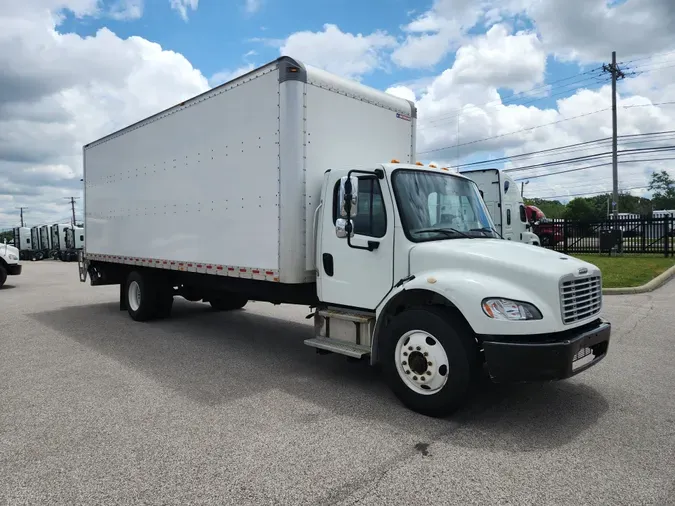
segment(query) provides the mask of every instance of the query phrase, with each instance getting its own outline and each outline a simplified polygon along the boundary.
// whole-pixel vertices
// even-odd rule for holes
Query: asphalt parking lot
[[[512,386],[481,385],[476,399],[455,416],[441,421],[420,416],[402,407],[372,369],[337,356],[319,356],[302,342],[313,333],[307,308],[250,303],[243,311],[214,314],[207,305],[176,299],[173,319],[145,324],[134,322],[118,308],[116,287],[94,287],[79,282],[76,264],[47,261],[24,264],[24,273],[0,291],[0,504],[276,504],[307,505],[458,504],[675,505],[675,281],[648,296],[606,296],[604,314],[614,325],[608,358],[596,367],[571,380],[558,383]]]

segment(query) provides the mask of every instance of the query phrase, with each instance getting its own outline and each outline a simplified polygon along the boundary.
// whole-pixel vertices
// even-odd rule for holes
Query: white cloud
[[[505,88],[510,88],[517,92],[526,90],[543,81],[546,64],[546,55],[536,33],[521,32],[511,36],[505,25],[493,25],[484,36],[477,37],[469,44],[460,48],[456,53],[453,70],[456,74],[455,83],[459,85],[480,83],[491,86]]]
[[[395,39],[384,32],[376,31],[368,35],[346,33],[341,31],[335,24],[325,24],[323,32],[316,32],[306,31],[293,33],[283,43],[280,49],[281,54],[293,57],[312,65],[348,78],[359,79],[366,74],[383,67],[386,50],[393,48],[396,44]]]
[[[254,69],[254,64],[250,63],[233,70],[224,70],[216,73],[209,78],[209,85],[214,87],[232,80]]]
[[[612,51],[616,50],[620,59],[629,58],[636,55],[648,55],[672,46],[675,23],[675,7],[672,0],[628,0],[620,2],[610,2],[606,0],[568,0],[561,2],[530,0],[512,0],[500,5],[508,15],[515,13],[524,13],[533,21],[549,51],[564,59],[586,62],[609,61]]]
[[[416,98],[415,92],[411,88],[404,86],[395,86],[387,89],[385,91],[390,94],[394,96],[415,102]]]
[[[196,11],[198,7],[199,0],[170,0],[170,5],[172,9],[176,10],[184,21],[188,21],[188,9]]]
[[[109,15],[113,18],[119,20],[132,20],[141,18],[143,14],[143,0],[116,0],[110,8]]]
[[[408,33],[402,45],[393,52],[393,59],[396,64],[405,68],[427,68],[436,65],[451,51],[456,48],[468,30],[478,23],[489,4],[488,0],[478,2],[474,0],[435,0],[431,9],[425,12],[402,29]]]
[[[9,211],[18,206],[28,206],[30,223],[51,222],[69,213],[63,197],[81,195],[82,145],[208,89],[207,79],[181,55],[139,37],[120,38],[105,27],[86,39],[73,33],[61,34],[56,31],[61,6],[72,7],[79,16],[96,15],[95,5],[81,0],[62,1],[27,0],[22,11],[14,1],[10,10],[0,12],[0,86],[0,194],[11,195],[11,200],[0,212],[0,225],[16,223],[19,216]]]
[[[262,5],[262,0],[245,0],[245,4],[244,7],[246,12],[250,14],[256,13],[257,12],[261,9]]]

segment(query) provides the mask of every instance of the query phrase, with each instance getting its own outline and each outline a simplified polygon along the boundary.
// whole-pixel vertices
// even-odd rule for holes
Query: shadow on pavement
[[[478,385],[475,399],[465,408],[446,420],[431,419],[410,411],[401,405],[369,364],[350,362],[345,357],[334,355],[317,355],[314,349],[304,345],[303,340],[312,336],[312,326],[241,310],[227,313],[215,313],[205,304],[189,303],[176,298],[172,319],[145,323],[133,322],[125,312],[120,312],[118,303],[93,304],[30,314],[34,319],[85,346],[143,374],[192,401],[209,405],[223,404],[273,390],[281,390],[292,396],[324,408],[328,413],[298,414],[307,424],[334,414],[384,422],[408,431],[442,435],[450,444],[522,451],[563,445],[580,436],[607,410],[607,401],[593,388],[575,382],[502,386],[494,385],[486,378]]]

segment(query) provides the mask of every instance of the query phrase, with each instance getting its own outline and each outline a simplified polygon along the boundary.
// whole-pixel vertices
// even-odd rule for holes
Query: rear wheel
[[[235,310],[243,308],[248,302],[249,300],[237,294],[219,294],[218,296],[209,298],[208,301],[213,309],[218,311]]]
[[[4,266],[0,265],[0,288],[5,284],[7,277],[8,276],[7,271]]]
[[[136,321],[147,321],[157,316],[159,307],[158,300],[158,289],[157,285],[149,274],[143,274],[137,271],[133,271],[128,275],[126,283],[126,299],[127,310],[132,319]]]
[[[414,411],[430,416],[446,416],[456,410],[465,400],[469,392],[479,366],[479,352],[475,340],[466,325],[457,321],[440,308],[411,309],[397,315],[384,331],[380,342],[383,373],[391,389],[403,404]]]

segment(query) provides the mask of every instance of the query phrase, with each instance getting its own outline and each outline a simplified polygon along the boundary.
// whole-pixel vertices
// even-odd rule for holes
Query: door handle
[[[323,253],[322,257],[324,270],[328,276],[333,276],[334,274],[334,260],[332,254],[327,253]]]

